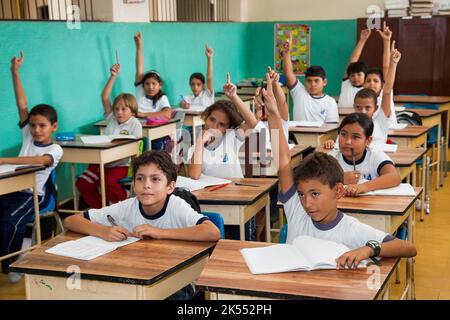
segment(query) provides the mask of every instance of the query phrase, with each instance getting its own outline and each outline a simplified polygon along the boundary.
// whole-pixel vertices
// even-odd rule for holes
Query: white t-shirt
[[[213,104],[214,104],[214,92],[210,92],[209,89],[205,88],[200,94],[200,95],[196,97],[193,95],[187,95],[183,97],[184,101],[190,104],[191,108],[191,109],[195,109],[197,111],[202,111]]]
[[[398,122],[396,116],[394,100],[394,95],[392,90],[391,93],[390,105],[391,113],[389,118],[391,122],[391,124],[397,124]],[[377,103],[380,110],[382,107],[382,105],[383,89],[377,99]]]
[[[356,94],[364,87],[354,87],[351,83],[349,79],[347,79],[342,82],[341,87],[341,91],[338,103],[338,107],[341,108],[353,108],[354,106],[354,101]]]
[[[268,150],[272,150],[270,133],[268,122],[264,121],[259,121],[255,128],[254,127],[255,132],[259,132],[260,133],[262,129],[266,129],[266,149]],[[288,144],[289,134],[289,121],[284,121],[286,120],[281,119],[282,126],[286,141]]]
[[[356,166],[356,170],[361,173],[360,182],[367,180],[372,180],[380,176],[381,169],[387,164],[395,165],[391,158],[381,151],[373,151],[369,148],[367,148],[364,153],[363,158],[355,162]],[[334,151],[329,154],[336,158],[344,171],[345,172],[354,171],[352,160],[348,160],[344,158],[341,152],[333,150]]]
[[[165,108],[170,108],[170,104],[167,96],[165,95],[164,95],[154,104],[152,99],[147,97],[142,83],[141,83],[137,85],[136,86],[136,97],[138,105],[138,111],[141,112],[145,113],[154,112],[158,112]]]
[[[50,166],[41,171],[36,171],[36,188],[38,195],[43,196],[45,195],[45,189],[44,187],[51,173],[56,167],[61,159],[63,155],[63,150],[60,145],[53,143],[47,145],[43,145],[38,143],[34,141],[32,136],[30,132],[29,124],[28,120],[23,123],[18,125],[21,127],[23,141],[21,151],[20,149],[19,157],[37,157],[41,156],[48,155],[52,158],[52,162]],[[32,193],[32,189],[26,189],[28,190],[23,190],[23,192]]]
[[[111,223],[107,220],[107,215],[110,215],[118,225],[123,227],[132,232],[135,227],[147,224],[158,228],[167,229],[182,228],[191,227],[199,224],[208,219],[208,218],[196,212],[188,203],[178,196],[170,195],[167,199],[163,209],[157,214],[149,217],[145,212],[137,198],[131,198],[107,207],[99,209],[90,209],[84,216],[93,222],[111,227]]]
[[[297,80],[295,86],[290,90],[294,104],[294,108],[293,115],[294,121],[319,121],[329,123],[339,123],[339,117],[338,108],[335,100],[331,97],[325,94],[321,97],[314,97],[309,94],[303,84]]]
[[[127,121],[121,124],[117,121],[112,111],[107,117],[108,124],[105,130],[105,135],[132,135],[138,138],[142,137],[142,125],[138,119],[133,116]],[[128,166],[131,158],[126,158],[110,163],[104,166],[111,168],[111,167]]]
[[[364,246],[370,240],[375,240],[380,243],[390,241],[394,239],[394,237],[363,223],[359,222],[356,218],[346,215],[339,211],[337,217],[333,222],[326,224],[321,224],[312,220],[306,212],[301,204],[300,198],[297,192],[296,185],[293,185],[287,193],[279,195],[279,199],[283,204],[288,224],[287,243],[292,243],[297,236],[304,235],[320,239],[332,241],[342,244],[353,250]]]
[[[387,140],[388,136],[388,134],[391,124],[391,119],[386,117],[385,113],[384,112],[381,107],[378,107],[372,118],[374,126],[374,130],[372,136],[372,144],[385,144]]]
[[[213,149],[209,146],[203,148],[202,170],[202,174],[222,178],[244,178],[239,159],[239,150],[245,142],[245,138],[239,136],[238,129],[228,129],[225,135],[218,145]],[[193,156],[195,150],[195,146],[193,146],[189,149],[188,154],[187,161],[190,162]]]

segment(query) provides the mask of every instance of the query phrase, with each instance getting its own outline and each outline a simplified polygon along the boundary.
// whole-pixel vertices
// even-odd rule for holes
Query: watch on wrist
[[[377,257],[379,256],[381,251],[381,247],[379,242],[374,240],[370,240],[366,243],[366,247],[367,246],[373,249],[374,253],[372,257]]]

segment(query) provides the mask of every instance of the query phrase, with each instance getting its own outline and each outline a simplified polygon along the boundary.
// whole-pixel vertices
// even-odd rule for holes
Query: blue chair
[[[221,239],[224,239],[225,237],[225,232],[224,221],[220,213],[206,212],[202,212],[203,215],[209,218],[211,222],[212,222],[219,228],[221,235]]]
[[[286,243],[287,237],[288,228],[288,224],[284,224],[280,232],[280,238],[279,243],[283,244]]]

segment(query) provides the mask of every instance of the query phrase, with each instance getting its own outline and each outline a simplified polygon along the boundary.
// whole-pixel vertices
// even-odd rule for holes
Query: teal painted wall
[[[165,81],[164,88],[172,105],[176,104],[179,95],[189,92],[188,78],[192,72],[206,72],[206,59],[204,53],[204,44],[208,43],[215,50],[214,61],[214,82],[216,91],[220,91],[228,70],[234,81],[248,77],[263,77],[267,65],[273,65],[273,23],[149,23],[145,24],[119,23],[82,23],[82,30],[68,30],[65,23],[21,22],[0,22],[0,91],[0,108],[3,118],[0,143],[0,156],[16,156],[20,150],[21,138],[17,124],[19,120],[16,108],[10,72],[10,60],[13,55],[18,55],[21,48],[25,53],[25,60],[21,73],[30,108],[39,103],[47,103],[55,106],[59,116],[59,131],[73,131],[85,133],[97,133],[91,124],[102,117],[100,93],[109,75],[109,68],[115,61],[115,49],[118,49],[122,71],[114,89],[113,96],[123,92],[134,93],[135,55],[133,36],[136,30],[143,31],[145,70],[157,69]],[[340,83],[345,65],[354,45],[356,25],[354,20],[337,21],[307,21],[312,27],[312,43],[311,56],[313,64],[322,64],[328,73],[329,83],[327,91],[330,95],[339,95]],[[61,199],[70,196],[71,190],[67,178],[70,173],[69,166],[65,165],[58,169],[58,181]]]

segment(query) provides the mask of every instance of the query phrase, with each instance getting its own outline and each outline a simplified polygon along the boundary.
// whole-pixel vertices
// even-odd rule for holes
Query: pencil
[[[352,147],[352,154],[353,168],[355,172],[356,170],[356,164],[354,150]]]
[[[243,186],[254,187],[258,187],[260,186],[255,184],[239,183],[235,183],[236,186]]]
[[[229,183],[225,184],[219,185],[213,187],[208,190],[209,191],[214,191],[225,187],[229,185]]]
[[[119,64],[119,58],[118,51],[116,48],[116,64]]]

